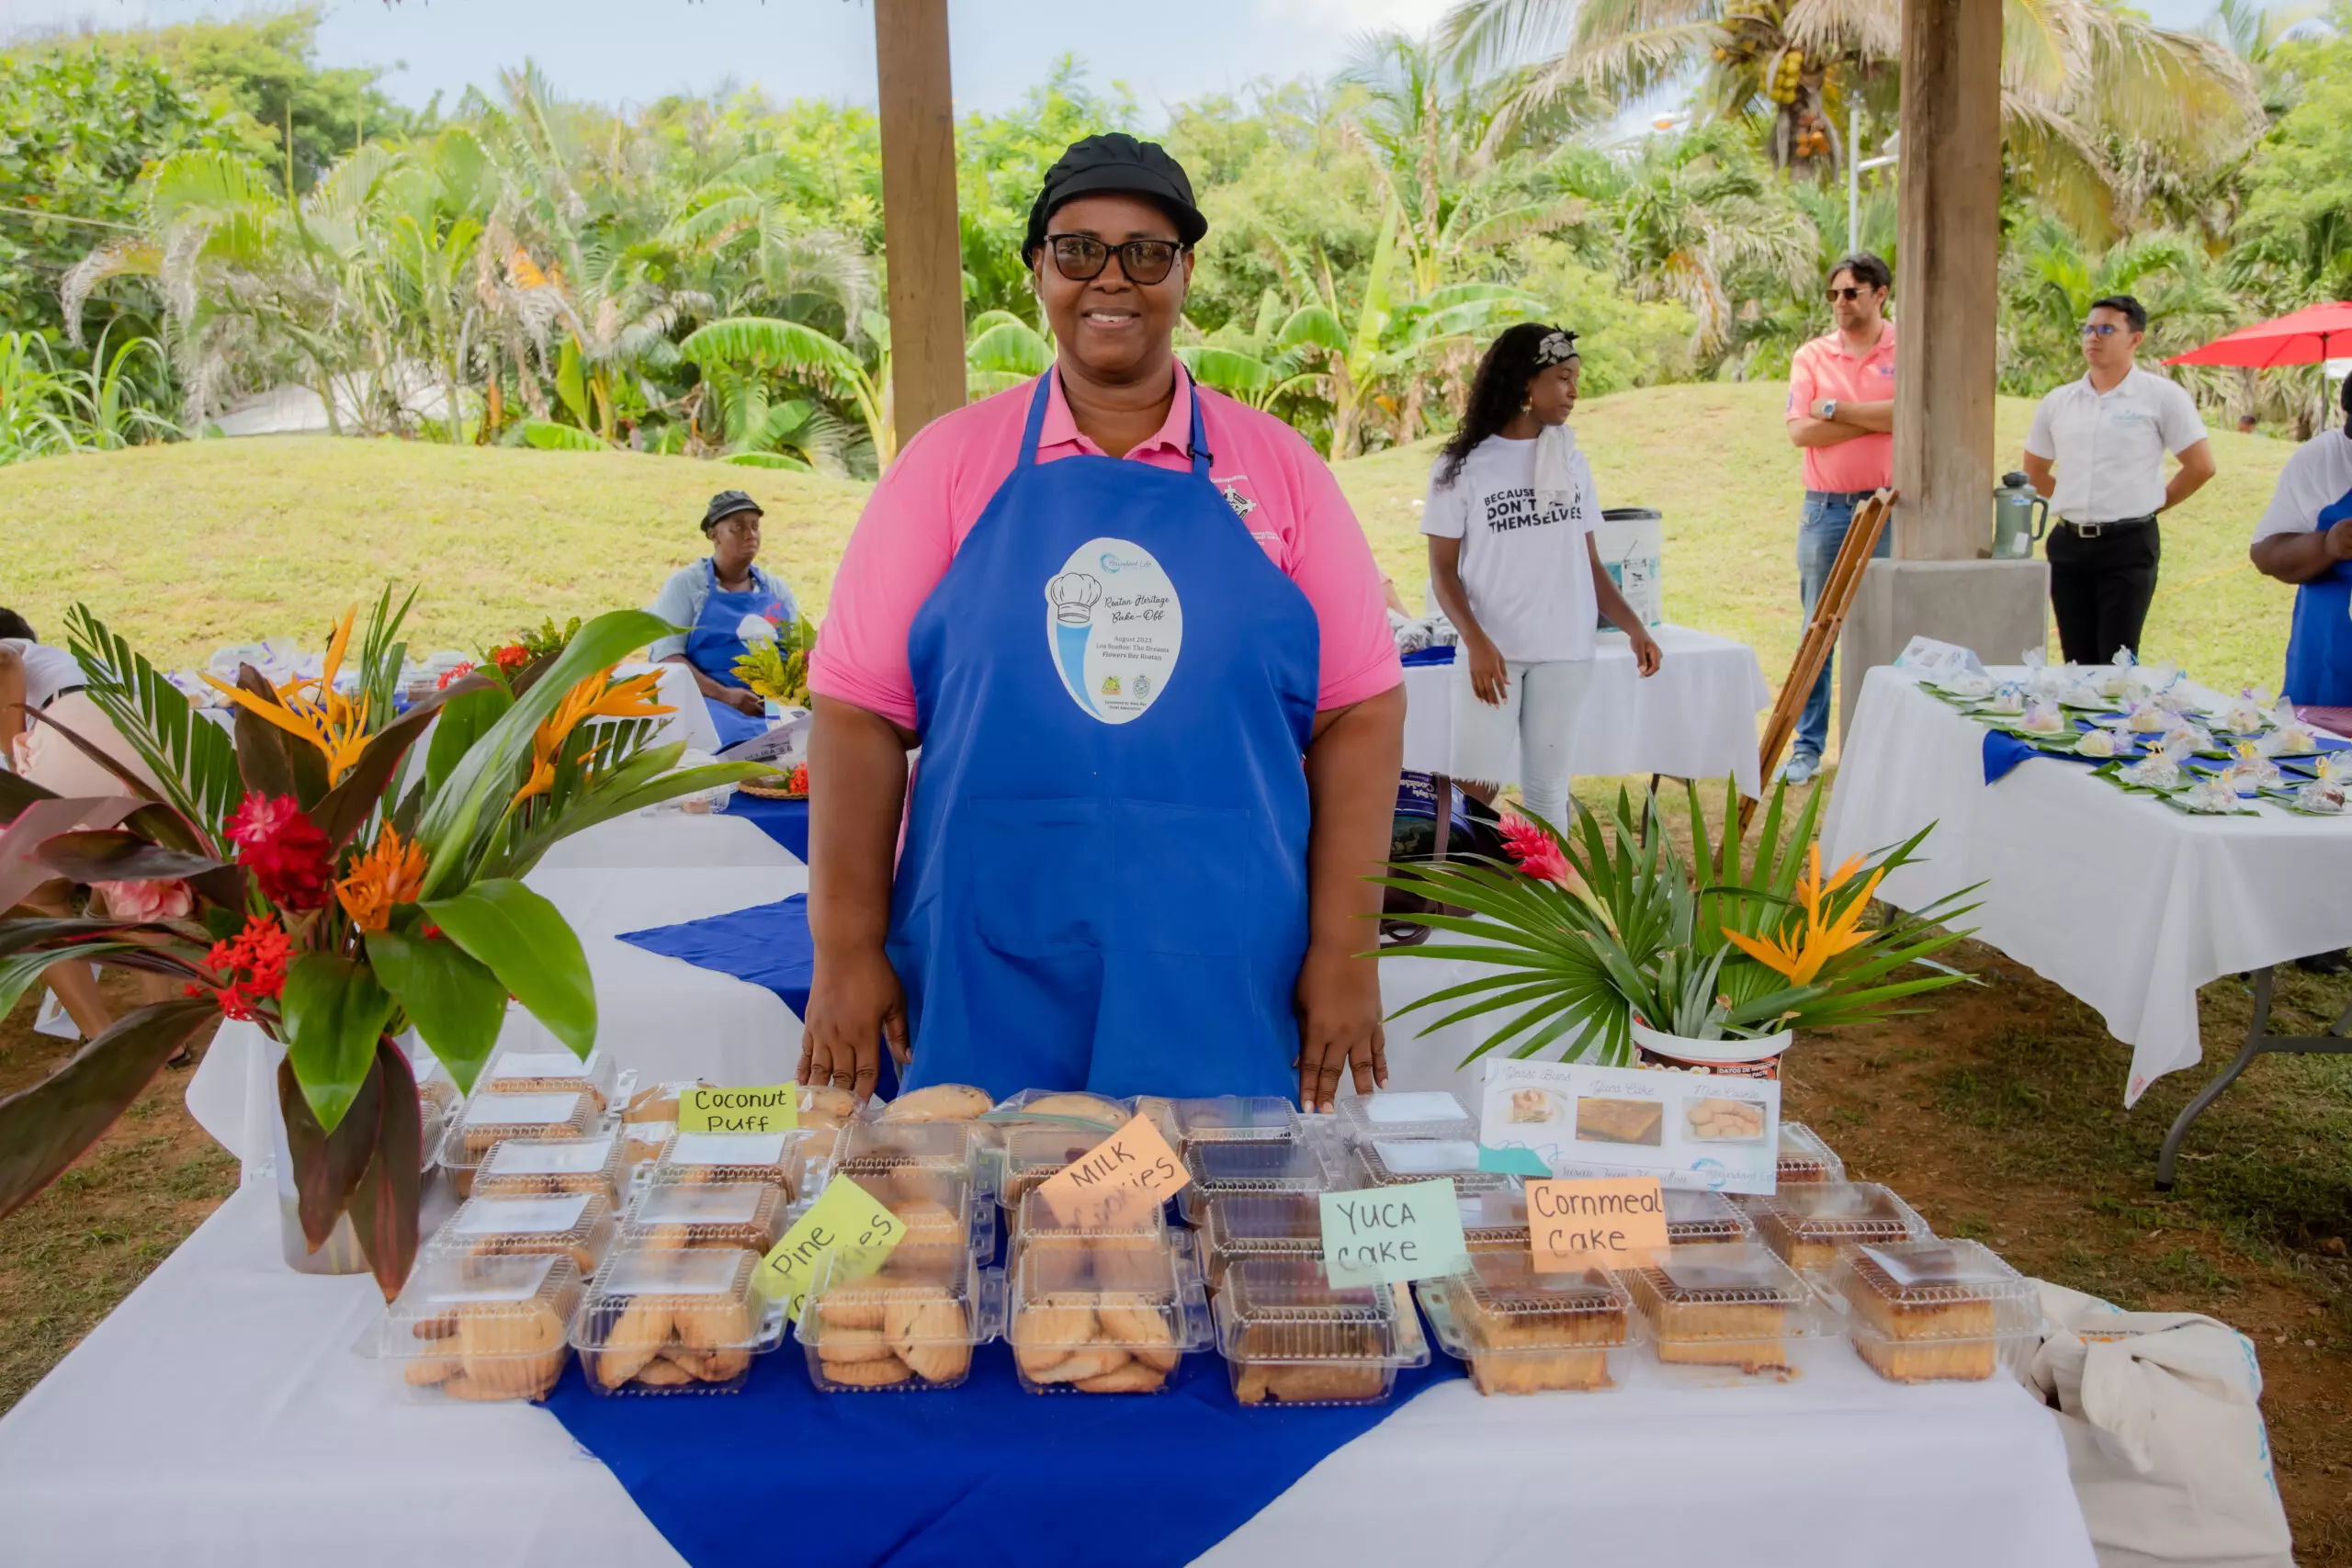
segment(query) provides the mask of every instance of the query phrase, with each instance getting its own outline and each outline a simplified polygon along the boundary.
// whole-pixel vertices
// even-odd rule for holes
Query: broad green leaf
[[[492,971],[454,942],[387,930],[367,934],[368,954],[379,978],[464,1093],[471,1093],[475,1078],[494,1047],[504,1017],[507,988]]]
[[[381,1082],[371,1049],[367,1068],[345,1112],[331,1131],[320,1124],[290,1057],[280,1062],[277,1078],[279,1102],[296,1187],[298,1217],[309,1251],[315,1252],[328,1241],[374,1151],[379,1120]]]
[[[584,1060],[596,1038],[596,1010],[593,983],[579,940],[553,905],[518,881],[489,878],[447,899],[424,901],[424,912],[449,938],[489,968],[519,1002]]]
[[[512,694],[496,682],[487,681],[481,685],[455,695],[439,709],[440,719],[427,749],[425,787],[428,796],[436,795],[468,750],[496,723],[514,704]]]
[[[391,1015],[393,1001],[370,970],[335,953],[314,952],[301,955],[289,966],[279,1004],[288,1039],[288,1060],[321,1127],[332,1135],[351,1106],[373,1064],[375,1043]]]
[[[413,1080],[404,1058],[389,1042],[379,1042],[378,1075],[383,1087],[374,1155],[350,1196],[349,1211],[359,1243],[385,1300],[390,1301],[404,1284],[416,1252],[421,1187],[421,1114]]]

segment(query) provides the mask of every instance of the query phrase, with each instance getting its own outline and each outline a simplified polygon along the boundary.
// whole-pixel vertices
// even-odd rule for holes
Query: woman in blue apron
[[[765,704],[733,671],[752,640],[773,640],[797,617],[797,605],[787,587],[753,564],[761,545],[761,508],[742,491],[726,491],[713,497],[700,526],[713,547],[711,556],[672,575],[650,610],[684,631],[653,645],[655,659],[690,665],[723,749],[766,732]]]
[[[1158,146],[1114,134],[1077,142],[1046,176],[1023,250],[1057,346],[1057,365],[1026,389],[1006,474],[904,625],[913,722],[886,716],[828,657],[865,637],[841,582],[814,666],[810,917],[816,957],[800,1078],[869,1089],[886,1035],[910,1087],[969,1082],[1000,1098],[1025,1087],[1173,1095],[1296,1095],[1310,1107],[1331,1100],[1344,1067],[1366,1093],[1385,1076],[1374,945],[1380,891],[1365,880],[1386,857],[1401,752],[1402,674],[1359,700],[1322,706],[1318,609],[1253,533],[1240,473],[1216,483],[1203,404],[1171,353],[1195,243],[1206,228],[1182,168]],[[1004,419],[985,403],[946,415],[918,439],[941,454]],[[1050,411],[1081,445],[1079,454],[1037,458]],[[1377,615],[1378,571],[1353,528],[1367,602]],[[894,872],[910,748],[922,750]],[[843,571],[870,570],[855,539]],[[1153,444],[1165,467],[1125,456]]]

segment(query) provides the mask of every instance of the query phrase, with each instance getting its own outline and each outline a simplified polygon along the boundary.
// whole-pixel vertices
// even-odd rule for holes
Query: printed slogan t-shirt
[[[1452,484],[1441,483],[1443,457],[1433,467],[1421,524],[1424,535],[1461,539],[1459,571],[1473,614],[1505,660],[1528,662],[1589,660],[1594,655],[1597,610],[1587,537],[1600,514],[1589,464],[1580,449],[1570,458],[1575,485],[1569,500],[1539,504],[1533,484],[1537,441],[1490,436],[1472,449]]]

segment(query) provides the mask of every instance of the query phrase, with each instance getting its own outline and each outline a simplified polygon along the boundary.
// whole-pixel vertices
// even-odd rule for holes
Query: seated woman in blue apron
[[[797,617],[797,604],[787,586],[753,564],[760,548],[762,511],[745,491],[726,490],[712,498],[700,526],[711,544],[712,555],[673,574],[649,609],[684,632],[653,643],[650,655],[657,660],[689,664],[717,730],[721,750],[762,734],[767,729],[764,702],[734,673],[734,665],[752,640],[773,640]]]
[[[1385,1075],[1374,926],[1400,767],[1404,694],[1377,566],[1326,464],[1281,421],[1193,385],[1171,350],[1204,222],[1182,169],[1159,146],[1114,133],[1076,142],[1046,174],[1023,251],[1057,349],[1046,376],[937,419],[907,445],[871,497],[844,558],[812,660],[810,918],[815,956],[800,1079],[870,1090],[886,1036],[909,1088],[960,1081],[1001,1097],[1027,1087],[1178,1095],[1296,1095],[1310,1107],[1332,1100],[1343,1069],[1368,1093]],[[910,750],[922,750],[908,807]]]
[[[2340,734],[2352,735],[2352,379],[2346,380],[2342,396],[2347,421],[2343,428],[2324,428],[2290,456],[2282,469],[2273,498],[2256,526],[2249,553],[2253,564],[2267,577],[2297,586],[2281,692],[2304,720]],[[2298,959],[2299,966],[2315,973],[2338,974],[2352,970],[2352,959],[2340,950]]]

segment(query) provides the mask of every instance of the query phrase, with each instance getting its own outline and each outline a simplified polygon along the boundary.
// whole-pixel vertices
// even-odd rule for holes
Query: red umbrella
[[[2167,358],[2164,363],[2264,368],[2287,365],[2309,364],[2352,355],[2352,303],[2326,303],[2307,307],[2274,320],[2240,329],[2190,352]]]

